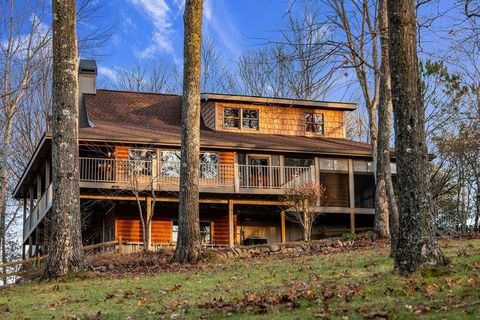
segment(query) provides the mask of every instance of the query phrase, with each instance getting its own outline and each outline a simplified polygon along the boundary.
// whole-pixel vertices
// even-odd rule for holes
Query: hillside
[[[480,240],[442,240],[442,246],[452,262],[448,268],[427,270],[408,279],[392,274],[392,263],[385,245],[354,249],[353,251],[316,255],[286,255],[270,257],[243,259],[225,262],[206,262],[196,267],[183,269],[173,266],[164,271],[120,272],[88,272],[77,277],[54,282],[28,283],[0,289],[0,318],[11,319],[35,318],[76,319],[170,319],[223,318],[258,318],[262,319],[291,318],[344,318],[352,319],[377,318],[414,318],[479,319],[480,299]]]

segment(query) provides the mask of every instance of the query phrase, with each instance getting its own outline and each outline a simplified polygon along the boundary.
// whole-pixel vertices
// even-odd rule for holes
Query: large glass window
[[[131,148],[129,151],[129,159],[134,161],[129,162],[129,169],[133,170],[132,174],[134,173],[140,175],[148,175],[148,176],[152,175],[153,162],[157,157],[156,150],[152,149],[146,149],[136,148],[138,149]]]
[[[201,166],[200,170],[201,178],[210,179],[214,179],[218,177],[218,166],[219,158],[218,153],[208,152],[204,152],[206,153],[201,153],[200,158],[200,166]]]
[[[258,130],[259,126],[259,110],[255,109],[228,108],[224,108],[224,124],[223,124],[225,128],[237,128]]]
[[[181,155],[180,150],[168,150],[166,151],[162,151],[161,154],[161,166],[160,164],[161,175],[165,177],[180,177],[180,163]]]
[[[305,128],[306,132],[308,132],[320,134],[324,134],[324,116],[323,114],[311,113],[306,113],[305,116]]]
[[[167,177],[180,177],[180,172],[181,154],[180,150],[167,150],[161,152],[161,163],[160,167],[162,176]],[[201,176],[203,178],[210,179],[215,179],[218,175],[218,169],[219,157],[218,153],[214,152],[202,152],[200,156]]]

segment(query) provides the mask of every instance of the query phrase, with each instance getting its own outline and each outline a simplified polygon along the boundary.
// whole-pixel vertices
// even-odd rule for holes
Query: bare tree
[[[418,65],[416,30],[416,20],[413,0],[400,1],[388,0],[389,39],[389,56],[390,60],[395,128],[397,167],[400,199],[399,204],[399,234],[395,259],[395,270],[402,274],[409,274],[425,266],[445,265],[447,261],[438,245],[435,233],[434,218],[428,171],[428,157],[426,144],[424,107],[422,98]]]
[[[377,152],[376,182],[375,203],[376,212],[375,217],[375,228],[377,235],[383,238],[391,237],[391,255],[395,253],[398,235],[398,212],[391,173],[390,160],[390,152],[389,145],[393,107],[392,103],[391,84],[389,58],[387,0],[379,0],[379,20],[380,28],[381,56],[378,116],[378,124],[379,128]]]
[[[390,137],[391,101],[389,77],[385,75],[388,71],[389,66],[388,55],[388,21],[386,21],[386,3],[382,0],[367,0],[359,1],[337,0],[325,0],[326,4],[333,9],[334,15],[330,20],[344,36],[336,41],[337,53],[345,58],[344,68],[353,68],[367,108],[368,113],[369,133],[370,143],[372,147],[372,158],[375,169],[376,194],[375,209],[375,231],[382,238],[390,237],[389,218],[390,211],[393,219],[398,211],[394,195],[390,169],[389,143]],[[381,150],[378,150],[378,142],[381,138]],[[382,105],[382,110],[378,110],[380,101]],[[377,114],[383,119],[377,119]],[[395,228],[395,223],[391,226]]]
[[[280,38],[278,41],[266,40],[266,45],[258,49],[248,51],[241,56],[237,62],[238,74],[241,79],[244,93],[254,95],[315,100],[325,98],[332,88],[336,85],[334,51],[329,44],[330,30],[328,25],[320,22],[320,10],[315,6],[308,6],[298,15],[290,10],[285,16],[285,25],[279,29]]]
[[[15,1],[3,1],[0,6],[2,17],[0,21],[0,53],[1,57],[0,62],[0,141],[0,240],[1,262],[7,263],[7,231],[18,215],[8,212],[9,200],[8,194],[12,187],[12,169],[9,162],[13,139],[16,115],[20,107],[20,103],[24,97],[26,89],[30,87],[32,80],[32,76],[38,66],[39,61],[38,57],[40,53],[48,45],[49,35],[41,21],[43,10],[43,2],[26,2],[18,5]],[[32,17],[31,12],[38,14]],[[18,212],[14,208],[13,213]]]
[[[116,83],[112,84],[118,89],[139,92],[146,92],[163,93],[176,91],[172,83],[173,77],[173,67],[169,65],[166,61],[155,58],[149,62],[140,62],[134,65],[132,69],[120,69],[115,72]]]
[[[185,33],[184,38],[184,72],[182,106],[182,130],[181,153],[180,189],[179,200],[179,225],[177,246],[173,257],[174,261],[182,263],[194,263],[199,260],[202,250],[200,234],[199,207],[200,141],[200,91],[201,61],[201,37],[203,0],[187,0],[185,5],[184,22]]]
[[[323,214],[322,207],[325,207],[326,198],[326,189],[322,184],[314,183],[304,183],[302,184],[294,184],[288,187],[284,191],[284,200],[288,208],[286,218],[295,223],[299,224],[303,231],[304,241],[309,242],[311,241],[312,232],[312,228],[317,218]]]
[[[143,245],[144,251],[151,251],[151,228],[156,202],[156,184],[158,175],[154,171],[154,163],[156,160],[156,153],[155,153],[145,149],[137,149],[139,152],[130,152],[130,160],[118,160],[117,165],[127,171],[126,173],[128,180],[128,191],[132,192],[136,200],[137,207],[142,229]],[[146,208],[142,205],[145,203]]]
[[[48,256],[46,271],[46,277],[56,277],[63,276],[69,272],[76,272],[84,269],[86,265],[82,244],[79,187],[79,159],[78,136],[78,102],[79,98],[78,83],[78,58],[76,28],[76,4],[74,0],[62,1],[54,0],[52,4],[53,10],[53,67],[52,90],[53,98],[52,137],[52,179],[53,191],[52,214],[52,241]]]

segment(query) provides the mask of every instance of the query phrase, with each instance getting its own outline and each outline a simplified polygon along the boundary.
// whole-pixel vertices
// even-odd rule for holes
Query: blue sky
[[[108,75],[109,70],[123,68],[127,68],[137,61],[146,60],[157,57],[172,61],[181,68],[182,61],[183,41],[183,22],[184,0],[116,0],[107,2],[103,6],[101,15],[106,24],[115,24],[116,32],[106,46],[99,52],[88,52],[83,55],[84,58],[96,57],[101,76]],[[275,35],[274,30],[281,22],[282,18],[289,6],[289,1],[277,0],[205,0],[204,4],[203,27],[203,37],[214,39],[216,46],[223,56],[227,63],[236,59],[243,50],[254,47]]]

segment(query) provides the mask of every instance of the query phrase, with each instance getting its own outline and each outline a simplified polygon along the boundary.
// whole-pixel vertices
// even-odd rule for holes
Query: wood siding
[[[324,115],[324,137],[337,138],[345,138],[344,123],[344,111],[334,110],[329,110],[313,109],[294,107],[267,106],[257,105],[224,103],[216,103],[216,124],[215,129],[219,131],[247,132],[252,133],[288,135],[305,136],[319,136],[316,134],[305,132],[305,113],[310,112]],[[228,128],[223,128],[223,112],[224,108],[233,108],[254,109],[259,110],[259,130]],[[212,118],[208,118],[210,122]]]
[[[212,241],[213,239],[213,244],[228,245],[229,243],[229,236],[228,217],[226,214],[225,216],[221,216],[210,219],[213,223],[213,231],[212,229],[213,234]]]
[[[207,102],[207,103],[202,104],[201,109],[202,118],[205,125],[208,128],[215,130],[215,112],[216,106],[215,108],[215,103],[211,102]]]
[[[123,241],[134,242],[143,242],[142,235],[142,231],[141,222],[138,217],[132,216],[117,216],[116,219],[116,228],[115,237],[117,241],[121,235]],[[154,218],[151,229],[152,233],[151,239],[153,243],[161,243],[163,244],[170,243],[172,234],[172,221],[170,220]]]

